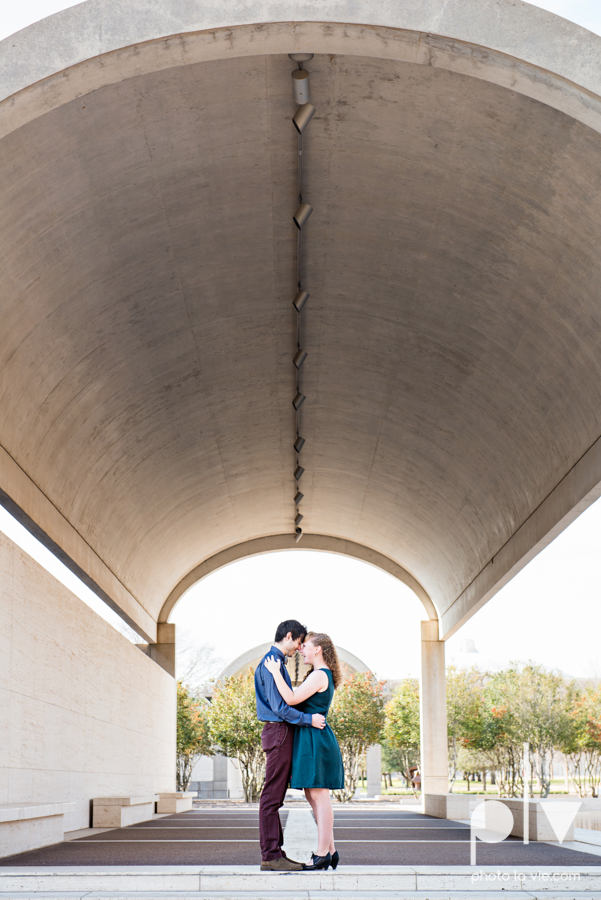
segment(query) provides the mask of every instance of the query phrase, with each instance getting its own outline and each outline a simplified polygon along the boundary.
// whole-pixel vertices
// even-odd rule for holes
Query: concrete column
[[[382,790],[381,784],[382,776],[381,745],[375,744],[368,748],[366,752],[367,784],[367,798],[374,797],[381,794]]]
[[[157,643],[149,645],[149,654],[152,659],[166,671],[175,678],[176,668],[175,662],[176,658],[175,624],[167,623],[159,623],[157,629]]]
[[[244,795],[241,770],[239,761],[236,759],[228,758],[227,775],[227,794],[230,799],[244,799]]]
[[[228,758],[220,754],[216,754],[213,758],[213,797],[216,799],[227,799],[228,795]]]
[[[420,705],[421,761],[421,777],[422,797],[426,794],[446,794],[448,790],[448,765],[445,656],[444,643],[438,639],[438,620],[421,621],[421,660]]]

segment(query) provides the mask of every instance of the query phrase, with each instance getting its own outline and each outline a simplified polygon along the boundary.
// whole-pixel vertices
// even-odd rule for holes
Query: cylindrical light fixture
[[[299,106],[295,114],[292,119],[294,126],[299,134],[302,134],[304,130],[309,123],[315,113],[316,109],[311,103],[307,102]]]
[[[295,505],[298,506],[302,500],[304,496],[300,491],[297,491],[297,492],[294,499]]]
[[[293,304],[299,314],[301,312],[310,295],[306,290],[299,290],[294,299]]]
[[[295,409],[298,410],[304,401],[305,401],[306,397],[302,392],[298,391],[294,398],[292,402]]]
[[[292,73],[293,93],[295,102],[301,105],[307,104],[310,99],[310,85],[309,72],[303,69],[295,69]]]
[[[293,217],[294,222],[298,229],[302,229],[314,209],[306,202],[302,202],[298,207]]]
[[[298,369],[300,369],[308,355],[307,352],[299,348],[293,359],[294,366]]]
[[[295,542],[299,542],[302,537],[303,533],[301,528],[297,526],[295,536]]]
[[[306,440],[299,435],[298,434],[293,446],[296,452],[299,453],[301,450]]]
[[[300,466],[300,465],[296,467],[294,474],[295,480],[299,481],[303,474],[305,470],[302,466]]]
[[[303,515],[299,513],[298,513],[295,518],[295,525],[298,527],[303,518]]]

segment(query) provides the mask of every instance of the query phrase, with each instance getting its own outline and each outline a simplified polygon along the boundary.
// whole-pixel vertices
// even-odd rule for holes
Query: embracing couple
[[[274,644],[255,670],[255,684],[258,719],[265,723],[262,732],[262,747],[266,754],[266,778],[260,801],[259,817],[262,870],[291,871],[337,868],[339,859],[333,839],[333,811],[329,791],[344,788],[344,772],[341,754],[334,734],[325,720],[341,677],[339,660],[333,643],[327,634],[310,632],[296,620],[286,620],[277,627]],[[314,814],[318,830],[318,844],[310,866],[288,859],[282,849],[283,835],[279,815],[289,782],[292,788],[303,789]],[[285,659],[299,651],[311,669],[304,681],[293,692]]]

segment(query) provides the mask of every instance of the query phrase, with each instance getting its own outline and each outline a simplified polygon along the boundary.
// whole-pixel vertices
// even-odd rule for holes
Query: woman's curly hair
[[[327,634],[323,633],[308,632],[305,639],[305,643],[309,641],[315,645],[321,647],[324,661],[330,669],[332,673],[335,688],[337,688],[342,680],[342,675],[340,663],[336,649],[331,639]],[[314,670],[312,666],[307,674]]]

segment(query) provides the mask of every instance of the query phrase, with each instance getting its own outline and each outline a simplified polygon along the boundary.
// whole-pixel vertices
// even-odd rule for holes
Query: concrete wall
[[[99,796],[131,795],[174,790],[175,748],[175,686],[172,678],[8,539],[0,533],[0,803],[76,800],[75,812],[69,815],[67,830],[89,826],[90,799]]]
[[[238,761],[224,757],[220,754],[213,757],[202,756],[198,761],[194,768],[188,790],[198,792],[199,799],[244,799],[244,794],[241,774]]]

